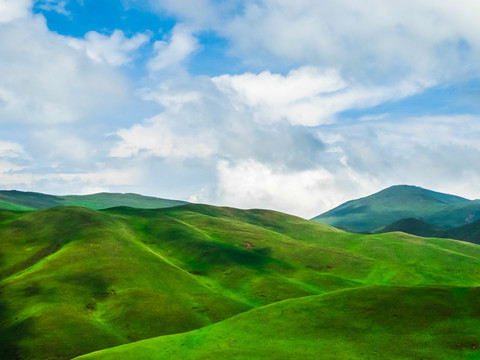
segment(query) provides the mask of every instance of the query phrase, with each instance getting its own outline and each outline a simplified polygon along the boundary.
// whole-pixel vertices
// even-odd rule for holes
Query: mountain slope
[[[95,209],[102,209],[119,206],[129,206],[139,208],[161,208],[181,205],[187,203],[182,201],[163,199],[135,194],[105,193],[101,193],[89,195],[72,195],[62,196],[50,195],[32,192],[24,192],[12,190],[13,191],[0,191],[0,209],[15,210],[27,210],[42,209],[60,206],[80,206]]]
[[[38,211],[22,212],[0,211],[0,351],[5,359],[67,359],[93,351],[148,338],[194,330],[226,319],[239,313],[287,299],[325,294],[339,290],[373,285],[390,286],[452,286],[475,287],[480,283],[480,246],[444,239],[426,239],[395,233],[368,236],[343,232],[331,227],[277,212],[261,210],[242,210],[190,204],[182,206],[160,209],[137,209],[122,207],[98,211],[76,207],[59,207]]]
[[[78,360],[151,359],[183,359],[187,360],[218,359],[321,359],[330,360],[379,359],[426,359],[451,360],[478,359],[480,355],[478,348],[480,344],[480,312],[476,305],[480,296],[480,288],[384,287],[373,286],[289,300],[249,311],[233,318],[189,333],[156,338],[105,350],[79,357]]]
[[[379,233],[394,232],[399,231],[418,236],[429,237],[445,237],[440,235],[444,233],[445,229],[414,218],[409,218],[405,219],[402,219],[374,231],[375,233]]]
[[[130,230],[121,222],[109,215],[82,208],[65,208],[45,210],[10,219],[3,223],[0,232],[2,244],[0,263],[1,278],[0,315],[0,351],[3,359],[68,359],[85,351],[99,349],[149,337],[186,331],[207,325],[251,308],[210,288],[193,275],[178,267],[131,235]]]
[[[455,196],[436,192],[412,186],[398,185],[386,189],[364,198],[350,201],[314,218],[314,221],[357,232],[370,232],[403,219],[412,218],[421,220],[436,226],[447,228],[452,228],[464,225],[470,222],[480,219],[480,203]]]
[[[480,244],[480,220],[475,221],[475,222],[453,229],[441,233],[441,237],[456,239],[465,241],[470,242],[476,244]]]

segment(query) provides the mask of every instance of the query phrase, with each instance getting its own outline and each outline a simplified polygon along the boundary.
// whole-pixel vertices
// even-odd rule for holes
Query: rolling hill
[[[391,187],[369,196],[347,202],[335,208],[312,219],[316,221],[351,231],[362,233],[373,232],[400,220],[413,218],[435,226],[450,229],[465,225],[480,219],[480,202],[466,199],[460,197],[427,190],[419,187],[403,185]]]
[[[291,358],[293,354],[308,359],[324,353],[324,358],[348,359],[381,358],[383,351],[392,359],[403,359],[413,355],[426,358],[435,353],[460,359],[478,355],[476,348],[480,342],[478,323],[478,287],[480,283],[480,246],[446,239],[427,239],[400,233],[366,235],[349,233],[321,224],[273,211],[224,208],[194,204],[160,209],[112,208],[101,211],[79,207],[58,207],[34,211],[0,211],[0,351],[3,359],[70,359],[84,354],[86,358],[158,359]]]
[[[23,192],[14,190],[8,191],[4,190],[0,192],[0,209],[13,210],[31,210],[42,209],[60,206],[80,206],[93,209],[102,209],[120,206],[128,206],[138,208],[160,208],[176,206],[186,204],[186,202],[174,200],[169,200],[129,193],[125,194],[117,193],[102,193],[87,195],[71,195],[61,196],[30,192]]]
[[[176,359],[195,360],[218,359],[268,359],[337,360],[368,359],[373,360],[396,359],[433,359],[440,360],[469,359],[473,360],[480,358],[478,349],[480,336],[480,313],[475,305],[480,295],[479,288],[382,287],[372,286],[289,300],[252,310],[228,320],[188,333],[155,338],[109,349],[76,358],[76,360],[129,360],[144,359],[161,360]]]

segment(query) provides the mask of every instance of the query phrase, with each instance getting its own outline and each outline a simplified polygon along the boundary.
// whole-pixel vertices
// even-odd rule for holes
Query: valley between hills
[[[84,196],[60,196],[0,190],[0,358],[16,360],[53,359],[343,359],[480,359],[480,248],[477,238],[480,202],[409,186],[396,186],[365,198],[352,201],[310,220],[268,210],[244,210],[159,199],[132,194],[99,194]]]

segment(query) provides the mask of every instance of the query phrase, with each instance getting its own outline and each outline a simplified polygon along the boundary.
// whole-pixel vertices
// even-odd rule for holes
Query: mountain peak
[[[411,185],[395,185],[363,198],[358,199],[347,202],[333,209],[314,218],[313,220],[357,232],[369,232],[387,225],[399,220],[409,218],[416,218],[424,221],[429,220],[433,214],[437,214],[451,207],[461,207],[472,206],[472,204],[479,204],[470,200],[457,196],[438,192]],[[458,225],[453,218],[453,225],[459,226],[463,224],[464,219],[459,216]]]

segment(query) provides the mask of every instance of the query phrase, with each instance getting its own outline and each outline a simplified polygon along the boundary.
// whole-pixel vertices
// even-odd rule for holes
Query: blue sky
[[[480,25],[474,15],[480,13],[480,4],[474,0],[464,0],[455,4],[448,0],[359,1],[215,0],[0,0],[0,188],[61,194],[83,194],[103,191],[127,192],[244,208],[270,208],[310,218],[347,200],[369,194],[394,184],[411,184],[471,198],[480,198],[480,38]]]

